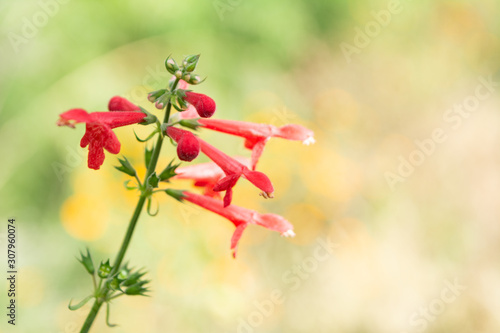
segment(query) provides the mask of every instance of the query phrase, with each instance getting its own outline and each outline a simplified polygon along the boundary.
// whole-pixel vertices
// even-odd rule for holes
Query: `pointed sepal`
[[[93,275],[95,271],[94,265],[88,247],[87,250],[87,254],[85,255],[81,252],[80,251],[81,259],[78,259],[78,260],[85,268],[89,274]]]
[[[186,196],[182,193],[185,191],[181,190],[167,189],[166,188],[165,193],[168,195],[181,202],[183,202],[183,198]]]
[[[179,124],[184,127],[191,128],[189,129],[197,130],[201,125],[198,121],[199,118],[193,118],[191,119],[183,119],[179,121]]]
[[[115,166],[116,169],[133,177],[137,176],[136,175],[136,171],[132,165],[130,163],[126,157],[123,157],[123,159],[118,159],[121,165],[120,167]]]
[[[164,181],[168,182],[170,178],[171,178],[177,175],[176,170],[176,168],[180,166],[180,163],[176,164],[173,164],[173,160],[174,161],[173,159],[164,170],[160,173],[159,178],[160,181]]]

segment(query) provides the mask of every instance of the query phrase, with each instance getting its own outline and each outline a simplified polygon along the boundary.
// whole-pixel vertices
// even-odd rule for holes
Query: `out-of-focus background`
[[[110,97],[119,94],[154,111],[144,94],[165,85],[168,78],[162,62],[170,53],[177,60],[189,54],[202,53],[197,72],[208,79],[195,90],[209,95],[217,101],[216,118],[265,122],[277,125],[299,123],[314,130],[317,144],[310,146],[278,139],[271,139],[258,166],[275,184],[277,198],[265,202],[248,182],[240,181],[235,191],[235,204],[284,216],[295,225],[296,238],[286,239],[259,226],[250,226],[243,235],[236,261],[231,257],[229,247],[234,225],[218,216],[159,194],[156,199],[161,211],[155,219],[143,214],[126,257],[133,266],[148,268],[152,297],[122,297],[113,302],[109,319],[119,327],[107,329],[103,310],[97,318],[93,332],[408,332],[500,332],[500,133],[499,96],[500,4],[497,0],[351,1],[220,0],[200,1],[93,1],[59,0],[20,1],[3,0],[0,5],[0,203],[1,275],[5,283],[7,218],[16,217],[18,244],[17,322],[15,328],[6,323],[7,283],[0,284],[1,332],[78,332],[90,307],[71,312],[67,307],[70,299],[79,301],[91,292],[91,280],[74,257],[88,245],[96,262],[115,257],[137,197],[121,185],[126,178],[114,170],[118,158],[108,153],[103,167],[97,172],[86,168],[87,150],[78,146],[85,127],[59,128],[55,125],[59,113],[78,106],[90,111],[104,110]],[[123,155],[141,164],[143,145],[135,141],[133,131],[145,136],[144,126],[117,128]],[[199,135],[231,155],[249,156],[241,139],[203,130]],[[172,146],[164,147],[163,166],[175,155]],[[177,182],[176,188],[191,188],[190,182]]]

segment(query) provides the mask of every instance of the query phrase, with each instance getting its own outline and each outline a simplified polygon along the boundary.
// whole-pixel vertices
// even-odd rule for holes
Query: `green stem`
[[[115,274],[121,266],[124,257],[127,250],[135,228],[147,198],[148,194],[143,191],[140,197],[128,226],[128,228],[110,274],[111,275]],[[105,285],[102,291],[96,295],[96,299],[81,329],[80,333],[87,333],[89,330],[102,304],[107,298],[109,291]],[[155,171],[163,141],[163,133],[159,133],[156,145],[155,146],[152,155],[144,180],[143,184],[147,184],[148,177]],[[168,123],[172,106],[169,100],[167,105],[163,123]],[[171,90],[174,91],[180,79],[176,79]]]
[[[87,333],[89,330],[100,308],[103,303],[103,299],[96,299],[84,323],[80,332],[81,333]]]

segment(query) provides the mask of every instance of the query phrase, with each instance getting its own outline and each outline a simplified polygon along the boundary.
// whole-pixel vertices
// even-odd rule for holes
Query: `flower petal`
[[[187,90],[184,100],[193,105],[198,113],[200,117],[207,118],[211,117],[214,113],[216,109],[216,105],[214,100],[206,95],[192,92]]]
[[[244,176],[254,185],[263,191],[265,195],[262,195],[267,198],[268,197],[272,198],[273,197],[274,189],[272,184],[268,177],[263,173],[258,171],[253,171],[246,169],[243,173]]]
[[[102,123],[109,126],[111,128],[115,128],[142,122],[147,115],[145,113],[138,111],[123,111],[119,112],[95,112],[91,113],[92,117],[93,117],[94,121]]]
[[[70,110],[65,112],[61,114],[59,120],[57,121],[57,125],[60,126],[68,126],[74,128],[74,124],[77,123],[88,122],[92,120],[92,118],[90,114],[86,111],[83,109],[72,109]]]
[[[281,216],[276,214],[272,214],[268,213],[269,214],[255,214],[254,219],[255,223],[264,227],[268,229],[276,231],[280,233],[285,236],[290,236],[294,235],[293,231],[293,226],[291,223]]]
[[[302,126],[294,124],[289,124],[276,129],[272,136],[284,138],[290,140],[294,140],[301,141],[305,144],[314,143],[314,132]]]
[[[251,169],[255,171],[256,165],[259,159],[263,152],[265,145],[268,140],[269,139],[263,139],[265,140],[261,140],[254,144],[252,148],[251,163]]]
[[[108,104],[108,110],[111,111],[141,111],[140,107],[136,105],[124,98],[119,96],[115,96],[110,99],[110,100]]]
[[[242,236],[243,232],[246,228],[248,225],[248,223],[244,223],[237,226],[232,236],[231,241],[231,246],[232,254],[233,258],[236,258],[237,250],[238,243]]]

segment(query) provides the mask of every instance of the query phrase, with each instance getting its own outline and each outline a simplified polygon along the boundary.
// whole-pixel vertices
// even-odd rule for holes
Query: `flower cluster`
[[[89,147],[88,164],[89,168],[98,170],[105,160],[104,149],[113,154],[119,154],[120,144],[112,129],[117,127],[135,124],[156,124],[156,127],[147,140],[158,134],[159,140],[155,148],[155,153],[146,150],[146,166],[148,173],[144,182],[140,182],[132,165],[125,159],[120,161],[121,165],[117,169],[137,178],[137,187],[144,196],[150,197],[161,190],[180,201],[187,201],[220,215],[232,222],[236,228],[231,240],[231,249],[235,257],[238,242],[248,224],[256,224],[278,232],[284,236],[293,236],[293,226],[281,216],[270,214],[262,214],[245,208],[232,205],[233,190],[240,178],[244,178],[260,190],[260,195],[265,198],[274,198],[274,188],[268,176],[255,168],[268,140],[273,137],[301,141],[306,145],[314,142],[313,131],[298,125],[288,125],[280,127],[234,120],[210,119],[215,114],[216,106],[214,100],[206,95],[189,90],[190,85],[197,85],[203,81],[194,72],[200,55],[186,57],[180,66],[170,56],[165,63],[165,67],[173,76],[168,88],[152,91],[147,98],[159,109],[167,108],[163,123],[144,109],[121,97],[113,97],[108,104],[108,111],[87,113],[84,109],[73,109],[61,114],[57,125],[74,127],[74,123],[86,123],[86,131],[80,143],[81,147]],[[200,138],[193,132],[201,129],[212,130],[244,138],[244,147],[251,150],[251,158],[232,157]],[[172,162],[160,173],[156,174],[155,168],[163,136],[170,138],[176,148],[178,157],[181,161],[190,162],[196,159],[200,152],[207,156],[212,162],[180,167]],[[194,181],[194,185],[203,189],[203,195],[185,191],[158,188],[174,179],[189,179]],[[175,108],[179,113],[171,117],[170,112],[171,107]],[[153,162],[151,156],[156,156]]]

